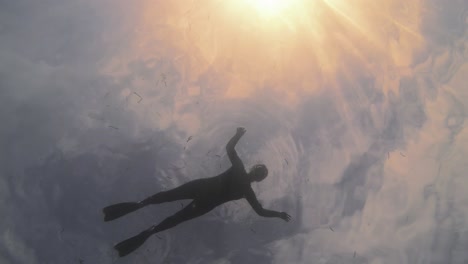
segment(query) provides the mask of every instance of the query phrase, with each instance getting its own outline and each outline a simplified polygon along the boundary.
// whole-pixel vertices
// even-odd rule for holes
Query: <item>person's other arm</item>
[[[254,210],[259,216],[266,217],[275,217],[280,218],[288,222],[291,218],[292,217],[288,214],[284,212],[280,212],[266,209],[264,209],[257,199],[255,194],[251,188],[247,191],[246,198],[247,200]]]
[[[237,130],[236,134],[230,139],[226,146],[226,150],[230,161],[231,161],[232,165],[238,167],[242,167],[243,169],[243,164],[241,160],[238,156],[235,150],[235,146],[246,131],[244,127],[238,127]]]

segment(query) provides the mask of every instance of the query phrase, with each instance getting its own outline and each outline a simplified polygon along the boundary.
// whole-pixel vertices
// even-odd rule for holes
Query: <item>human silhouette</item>
[[[226,146],[226,150],[232,166],[224,172],[214,177],[197,179],[170,190],[157,193],[139,202],[134,202],[120,203],[103,208],[104,217],[104,221],[110,221],[151,204],[157,204],[185,199],[192,199],[194,200],[178,212],[159,223],[147,229],[135,236],[121,242],[113,247],[118,251],[120,257],[126,256],[138,248],[152,235],[175,226],[185,221],[198,217],[207,213],[216,207],[226,202],[245,198],[249,203],[258,215],[265,217],[277,217],[287,221],[291,219],[290,215],[284,212],[280,212],[264,209],[258,201],[254,192],[251,187],[251,182],[259,182],[266,178],[268,174],[268,170],[266,166],[262,164],[257,164],[247,173],[241,160],[238,156],[235,150],[235,146],[239,140],[246,132],[245,128],[239,126],[236,133],[229,141]]]

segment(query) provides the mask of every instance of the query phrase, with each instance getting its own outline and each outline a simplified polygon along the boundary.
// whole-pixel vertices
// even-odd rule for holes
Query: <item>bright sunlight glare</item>
[[[247,2],[257,10],[257,12],[263,16],[270,17],[278,15],[287,8],[287,7],[291,5],[292,0],[247,0]]]

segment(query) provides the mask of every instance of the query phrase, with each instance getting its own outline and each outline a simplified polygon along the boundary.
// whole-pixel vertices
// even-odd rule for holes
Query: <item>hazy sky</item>
[[[263,12],[247,0],[60,0],[0,0],[0,222],[0,263],[243,263],[468,264],[468,131],[464,122],[468,99],[468,2],[464,0],[355,0],[295,0],[277,12]],[[138,200],[193,179],[213,176],[230,167],[224,148],[239,125],[248,129],[236,148],[246,167],[262,161],[269,167],[269,178],[252,186],[265,208],[289,212],[292,222],[258,217],[245,200],[228,203],[203,216],[152,237],[137,251],[119,260],[111,246],[176,213],[187,201],[152,206],[113,222],[103,223],[102,208],[113,203]]]

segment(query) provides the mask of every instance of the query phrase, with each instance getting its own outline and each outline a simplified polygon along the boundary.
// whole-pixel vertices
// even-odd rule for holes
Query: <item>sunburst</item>
[[[265,17],[270,18],[281,15],[281,13],[288,9],[290,7],[294,4],[294,0],[245,0],[245,2],[256,10],[261,16]]]

